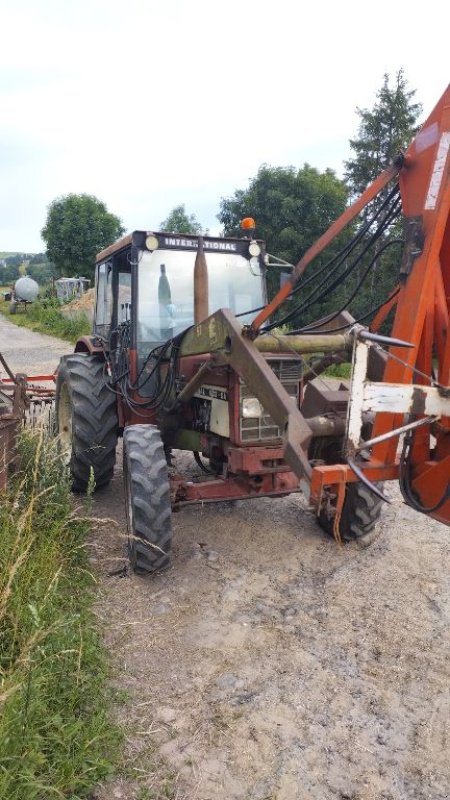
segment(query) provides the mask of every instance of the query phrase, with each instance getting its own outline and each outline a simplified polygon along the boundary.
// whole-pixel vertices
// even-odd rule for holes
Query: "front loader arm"
[[[242,327],[228,309],[222,309],[189,330],[183,339],[180,351],[181,356],[209,353],[213,354],[215,365],[228,364],[240,375],[283,432],[284,459],[299,478],[311,478],[311,468],[307,454],[312,432],[306,420],[295,405],[254,343],[242,336]],[[198,380],[196,375],[183,391],[183,399],[187,400],[198,389]]]

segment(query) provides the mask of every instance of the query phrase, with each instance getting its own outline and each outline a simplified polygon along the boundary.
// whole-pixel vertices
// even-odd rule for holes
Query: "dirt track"
[[[338,547],[322,535],[298,494],[282,500],[249,501],[236,506],[221,505],[190,507],[174,515],[174,556],[171,570],[153,579],[111,574],[125,566],[125,532],[120,468],[111,486],[96,496],[94,514],[111,517],[118,523],[103,524],[92,534],[91,561],[99,576],[100,597],[98,606],[115,666],[115,686],[128,692],[128,700],[116,711],[127,727],[127,777],[97,791],[95,798],[210,800],[439,800],[450,797],[450,587],[450,530],[404,507],[393,486],[394,503],[384,513],[382,537],[367,551],[354,546]],[[0,348],[15,368],[14,354],[33,351],[35,370],[50,358],[46,338],[15,327],[10,353],[4,321],[0,321]]]

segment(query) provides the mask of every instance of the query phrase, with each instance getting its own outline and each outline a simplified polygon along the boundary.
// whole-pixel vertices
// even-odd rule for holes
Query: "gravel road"
[[[112,485],[95,496],[94,515],[111,519],[96,525],[90,545],[91,564],[99,579],[98,611],[114,664],[114,686],[129,698],[117,707],[117,715],[127,730],[126,777],[97,790],[91,798],[206,800],[444,800],[450,797],[450,553],[450,529],[403,506],[395,486],[388,487],[394,503],[384,512],[382,535],[368,551],[350,545],[339,547],[321,533],[299,494],[283,499],[190,507],[174,515],[174,555],[171,569],[155,578],[138,578],[127,571],[120,457]],[[0,322],[0,347],[15,369],[51,370],[69,345]]]
[[[71,344],[57,338],[33,332],[28,329],[16,326],[0,314],[0,351],[14,373],[23,372],[30,374],[51,374],[55,370],[61,356],[71,351]]]

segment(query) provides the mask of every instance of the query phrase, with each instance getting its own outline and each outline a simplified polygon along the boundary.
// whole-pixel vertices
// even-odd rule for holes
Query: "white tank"
[[[35,301],[38,295],[39,287],[37,283],[30,276],[23,276],[16,281],[15,286],[15,293],[18,300],[29,302]]]

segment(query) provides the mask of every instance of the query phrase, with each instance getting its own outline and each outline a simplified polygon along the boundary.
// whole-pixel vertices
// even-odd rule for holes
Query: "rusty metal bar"
[[[2,354],[0,352],[0,362],[8,375],[11,381],[14,383],[16,382],[15,376],[14,375],[10,369]]]

